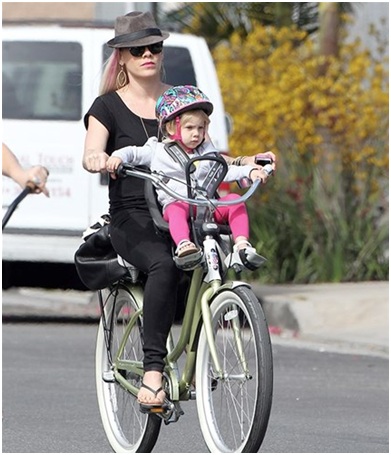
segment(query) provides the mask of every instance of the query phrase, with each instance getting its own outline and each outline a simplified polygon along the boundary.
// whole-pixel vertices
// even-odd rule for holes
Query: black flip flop
[[[140,408],[140,412],[145,413],[157,413],[166,411],[170,406],[170,402],[165,398],[163,402],[160,404],[149,404],[139,403]],[[163,390],[163,387],[160,387],[156,390],[155,390],[148,386],[143,383],[140,385],[155,395],[155,399],[159,393]]]

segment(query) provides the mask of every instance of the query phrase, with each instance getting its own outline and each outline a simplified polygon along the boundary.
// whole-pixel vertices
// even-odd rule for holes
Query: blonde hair
[[[209,125],[210,121],[209,117],[204,110],[200,109],[192,109],[194,110],[187,111],[182,114],[180,114],[169,121],[164,125],[164,130],[166,134],[170,135],[174,135],[176,132],[176,118],[179,117],[181,126],[187,121],[193,117],[198,115],[205,123],[205,129]]]
[[[117,83],[117,79],[118,75],[121,70],[120,59],[120,49],[116,48],[105,62],[101,81],[100,86],[99,94],[103,95],[110,92],[118,90]],[[124,70],[128,79],[126,68]]]

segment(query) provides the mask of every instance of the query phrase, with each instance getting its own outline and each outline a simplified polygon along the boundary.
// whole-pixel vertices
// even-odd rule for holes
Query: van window
[[[174,85],[197,85],[195,73],[193,64],[189,50],[183,47],[177,47],[165,45],[164,48],[164,75],[163,79],[167,84]],[[103,49],[103,62],[105,62],[109,57],[112,51],[106,44]]]
[[[3,82],[2,91],[3,95],[2,106],[3,118],[10,119],[51,120],[64,120],[75,121],[81,119],[82,79],[82,48],[79,42],[49,42],[13,41],[3,43],[2,78]]]
[[[197,85],[194,68],[188,48],[166,46],[164,49],[165,56],[164,57],[165,82],[172,85]]]

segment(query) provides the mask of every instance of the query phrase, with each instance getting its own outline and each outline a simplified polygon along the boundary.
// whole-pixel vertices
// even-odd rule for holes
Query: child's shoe
[[[233,253],[229,254],[226,258],[224,262],[227,267],[233,267],[237,269],[243,270],[243,267],[253,271],[259,268],[267,259],[260,255],[256,252],[255,248],[253,248],[249,242],[245,241],[234,245],[233,249]],[[245,248],[237,248],[244,243],[246,244]]]
[[[203,256],[202,250],[197,247],[194,243],[188,240],[182,240],[178,245],[175,253],[174,260],[178,268],[189,271],[194,269],[201,263]]]
[[[188,240],[183,240],[181,241],[180,241],[175,252],[178,258],[182,258],[186,256],[190,255],[199,251],[199,248],[192,242]]]

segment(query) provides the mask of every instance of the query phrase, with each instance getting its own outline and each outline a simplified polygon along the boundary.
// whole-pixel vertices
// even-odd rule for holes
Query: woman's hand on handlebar
[[[259,153],[255,155],[247,156],[241,156],[234,158],[230,157],[226,155],[223,155],[224,159],[228,162],[228,164],[240,166],[248,165],[253,166],[255,165],[258,169],[262,169],[266,161],[273,165],[273,171],[275,171],[275,167],[277,160],[276,156],[272,151],[268,151],[263,153]]]
[[[248,157],[248,164],[255,164],[257,167],[250,172],[250,178],[253,182],[255,179],[260,179],[264,184],[268,178],[275,172],[276,168],[276,155],[270,151],[266,151],[268,152],[261,153],[254,156]]]
[[[277,161],[276,155],[271,151],[266,151],[266,152],[259,154],[256,155],[251,157],[250,156],[256,164],[257,160],[261,157],[264,158],[268,158],[272,160],[273,163],[276,163]]]
[[[259,154],[248,156],[243,156],[241,159],[241,165],[252,165],[256,164],[257,166],[257,160],[262,154],[262,158],[269,158],[272,162],[275,166],[275,164],[277,160],[276,156],[273,152],[269,151]],[[260,169],[262,167],[258,165]]]
[[[95,173],[102,172],[106,171],[106,164],[109,158],[109,157],[105,152],[101,151],[91,151],[90,153],[86,154],[83,160],[83,166],[88,172]]]
[[[107,170],[110,174],[111,178],[116,179],[117,177],[117,171],[119,167],[122,163],[122,159],[118,157],[114,157],[112,156],[107,160],[106,167]]]

